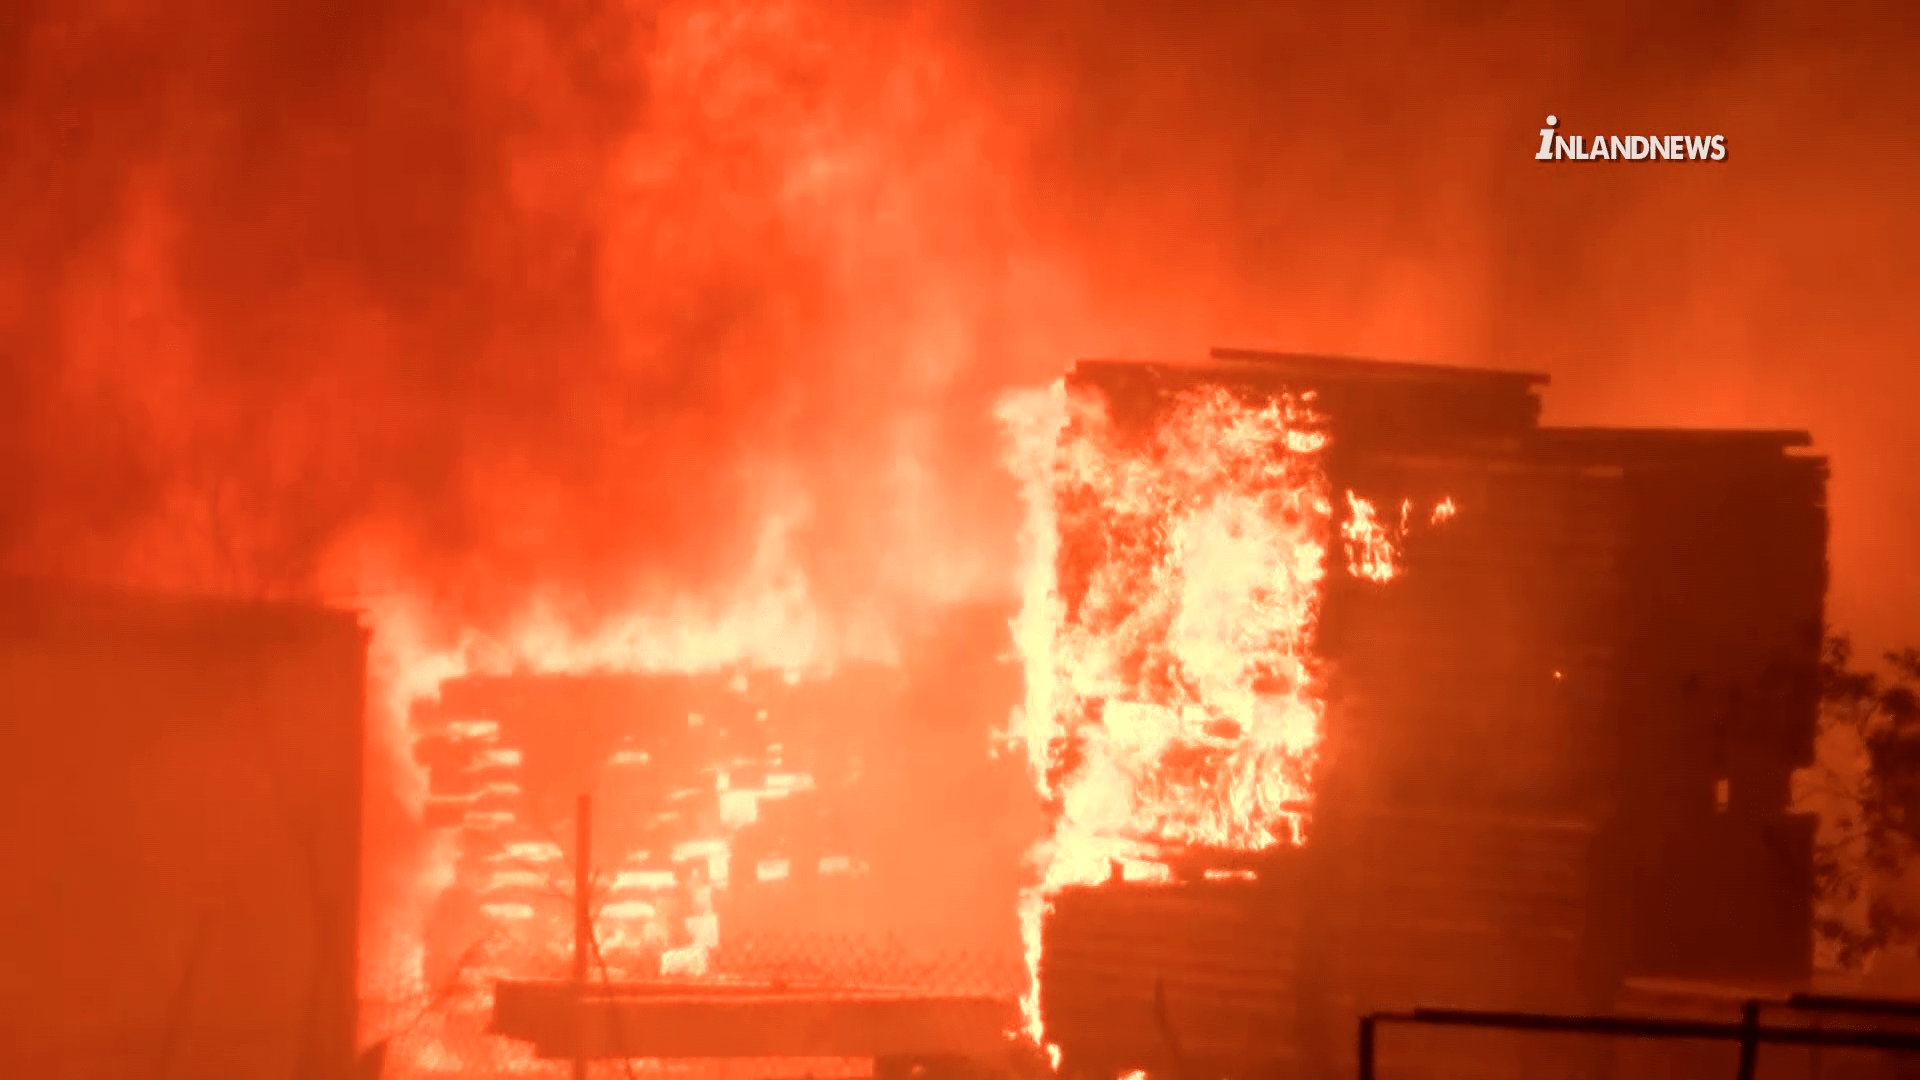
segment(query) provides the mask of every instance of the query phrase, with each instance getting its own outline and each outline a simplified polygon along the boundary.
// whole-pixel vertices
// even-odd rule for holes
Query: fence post
[[[1376,1022],[1373,1016],[1361,1016],[1359,1024],[1358,1049],[1358,1080],[1374,1080],[1374,1069]]]
[[[572,1067],[573,1080],[586,1080],[588,1069],[585,1043],[586,991],[590,960],[594,946],[591,910],[592,871],[591,862],[591,795],[581,794],[577,801],[574,900],[574,933],[572,975],[575,993],[575,1056]]]
[[[1757,1072],[1758,1024],[1760,1005],[1757,1001],[1747,1001],[1742,1007],[1738,1080],[1755,1080]]]
[[[1810,1048],[1810,1060],[1809,1064],[1810,1080],[1823,1080],[1823,1055],[1822,1048],[1816,1045]],[[1816,1014],[1812,1022],[1812,1026],[1816,1031],[1824,1028],[1824,1018]]]

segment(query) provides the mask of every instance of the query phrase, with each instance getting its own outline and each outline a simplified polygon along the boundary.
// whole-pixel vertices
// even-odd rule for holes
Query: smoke
[[[256,593],[399,597],[436,632],[497,628],[534,604],[587,624],[666,597],[726,593],[777,551],[834,621],[1011,592],[1019,511],[994,449],[990,402],[1008,385],[1041,383],[1077,354],[1189,354],[1216,343],[1528,367],[1553,373],[1552,418],[1585,423],[1806,426],[1834,456],[1835,619],[1867,643],[1912,634],[1920,582],[1906,539],[1920,523],[1915,348],[1914,96],[1903,92],[1913,36],[1896,9],[1662,3],[1594,8],[1465,0],[1398,11],[1300,4],[791,0],[785,2],[13,0],[0,20],[0,569]],[[1721,164],[1533,162],[1537,128],[1553,112],[1569,133],[1724,132],[1730,157]]]
[[[205,0],[180,4],[52,2],[0,14],[0,285],[0,570],[241,593],[344,597],[369,606],[376,622],[377,738],[369,759],[367,984],[402,989],[411,960],[387,954],[421,917],[425,844],[400,805],[417,784],[395,733],[407,699],[460,668],[438,651],[464,635],[658,627],[709,614],[688,597],[783,617],[797,602],[828,628],[1009,590],[1016,511],[994,470],[990,402],[1000,386],[1057,364],[1075,333],[1058,319],[1064,275],[1019,232],[1019,132],[972,83],[936,13],[883,4],[251,3]],[[796,647],[778,618],[716,648]]]
[[[771,522],[783,523],[821,594],[961,594],[999,588],[1014,514],[990,462],[985,404],[1002,384],[1035,379],[1077,353],[1187,351],[1216,341],[1547,368],[1563,418],[1612,422],[1811,425],[1835,454],[1840,612],[1873,626],[1920,601],[1913,570],[1895,558],[1917,481],[1903,478],[1912,322],[1898,316],[1917,216],[1900,197],[1914,116],[1895,89],[1906,34],[1879,22],[1665,4],[1579,17],[1529,5],[1448,5],[1391,21],[1295,5],[705,3],[250,4],[17,4],[0,34],[0,195],[12,209],[0,227],[0,550],[8,567],[265,590],[424,591],[469,621],[501,617],[536,588],[591,611],[654,589],[696,590],[740,574]],[[1532,131],[1550,110],[1572,131],[1724,130],[1733,150],[1725,167],[1532,163]]]
[[[1920,570],[1910,555],[1920,484],[1906,463],[1920,458],[1920,435],[1907,419],[1920,388],[1920,325],[1903,313],[1916,283],[1920,212],[1900,194],[1916,173],[1916,105],[1904,89],[1916,19],[1891,5],[1737,7],[1714,3],[1636,4],[1584,12],[1538,2],[1424,5],[1394,14],[1293,4],[1084,3],[990,6],[975,24],[996,85],[1049,94],[1059,112],[1027,145],[1026,224],[1072,269],[1099,327],[1071,349],[1169,352],[1238,341],[1298,350],[1516,367],[1552,373],[1547,419],[1558,423],[1809,428],[1834,462],[1832,619],[1877,644],[1910,639],[1920,601]],[[1533,162],[1536,132],[1550,112],[1566,134],[1725,133],[1732,149],[1719,165]]]
[[[2,234],[8,491],[0,505],[0,549],[15,568],[262,591],[424,592],[464,621],[499,620],[537,591],[590,617],[651,592],[696,592],[740,575],[775,527],[830,601],[858,590],[944,598],[982,588],[995,561],[968,504],[995,497],[957,464],[988,429],[987,402],[1008,358],[1001,322],[1024,258],[1005,204],[1006,132],[943,58],[934,27],[909,10],[727,5],[275,5],[203,4],[144,11],[137,5],[49,5],[10,29],[4,198],[18,208]]]

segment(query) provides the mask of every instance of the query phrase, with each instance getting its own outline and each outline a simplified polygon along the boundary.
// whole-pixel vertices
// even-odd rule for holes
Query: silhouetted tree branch
[[[1835,948],[1837,961],[1851,969],[1887,946],[1920,941],[1920,917],[1892,886],[1920,845],[1920,649],[1909,648],[1884,654],[1885,673],[1855,668],[1851,640],[1839,635],[1825,642],[1820,669],[1823,735],[1840,735],[1857,750],[1858,760],[1841,766],[1824,761],[1814,781],[1820,793],[1841,808],[1829,816],[1826,833],[1815,852],[1816,885],[1825,908],[1815,930]]]

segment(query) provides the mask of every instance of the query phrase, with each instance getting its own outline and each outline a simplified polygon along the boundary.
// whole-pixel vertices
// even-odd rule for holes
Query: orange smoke
[[[1013,519],[980,460],[991,436],[973,418],[999,386],[1029,381],[1071,350],[1111,353],[1202,346],[1206,335],[1349,353],[1550,363],[1593,422],[1813,424],[1840,440],[1835,537],[1843,621],[1911,609],[1915,585],[1890,567],[1904,524],[1912,430],[1902,419],[1911,326],[1897,317],[1910,273],[1805,282],[1780,267],[1900,265],[1915,223],[1898,179],[1909,150],[1884,145],[1905,40],[1881,19],[1845,19],[1811,36],[1787,10],[1703,30],[1696,12],[1659,7],[1622,20],[1565,12],[1555,26],[1423,12],[1412,53],[1381,52],[1363,15],[1277,4],[1193,16],[1187,4],[869,4],[824,0],[427,6],[72,1],[23,5],[0,32],[0,201],[23,209],[0,226],[0,566],[243,589],[301,591],[352,534],[384,533],[406,572],[355,587],[424,591],[466,622],[497,629],[533,585],[556,585],[578,607],[625,607],[634,587],[730,580],[762,519],[804,487],[814,576],[856,592],[875,572],[897,586],[933,559],[942,589],[1000,587]],[[1723,118],[1748,152],[1712,172],[1589,175],[1534,168],[1520,150],[1553,100],[1602,128]],[[1642,41],[1711,44],[1700,79],[1650,84],[1627,69]],[[1564,238],[1604,220],[1592,259],[1566,260]],[[1812,70],[1836,92],[1808,97],[1777,80]],[[1846,377],[1820,380],[1804,358],[1828,353]],[[1890,386],[1866,405],[1834,387]]]

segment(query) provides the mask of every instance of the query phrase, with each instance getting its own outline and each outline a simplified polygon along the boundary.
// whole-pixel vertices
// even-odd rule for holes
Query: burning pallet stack
[[[1003,817],[1004,802],[1032,813],[1021,761],[989,757],[983,726],[1017,696],[1018,668],[1004,661],[1005,611],[948,611],[940,626],[901,636],[897,663],[795,674],[754,668],[716,673],[607,676],[515,674],[454,679],[412,717],[443,827],[458,831],[457,879],[429,923],[429,951],[443,968],[481,939],[494,942],[493,963],[468,967],[476,992],[463,1024],[493,1005],[484,1030],[527,1064],[532,1058],[673,1059],[676,1071],[727,1060],[728,1074],[892,1074],[913,1064],[1007,1055],[1023,975],[1012,903],[1033,825]],[[607,961],[573,978],[569,894],[580,841],[575,836],[580,793],[592,793],[591,864],[606,890],[587,921]],[[480,1072],[484,1048],[453,1071]]]
[[[1350,1075],[1354,1018],[1365,1010],[1427,1004],[1549,1009],[1608,1009],[1626,975],[1804,977],[1811,963],[1811,827],[1787,808],[1787,776],[1811,762],[1815,671],[1826,577],[1824,468],[1801,433],[1566,430],[1539,426],[1541,376],[1219,350],[1204,364],[1081,362],[1068,384],[1103,398],[1116,424],[1147,424],[1190,389],[1218,386],[1249,402],[1311,392],[1328,426],[1327,485],[1450,510],[1447,528],[1400,527],[1397,576],[1388,588],[1328,564],[1319,631],[1328,716],[1308,842],[1252,868],[1259,881],[1225,880],[1220,872],[1177,885],[1108,884],[1060,895],[1046,930],[1041,995],[1051,1037],[1093,1077],[1111,1069],[1167,1070],[1176,1056],[1213,1074],[1252,1075],[1291,1061],[1300,1075]],[[1572,1075],[1598,1066],[1592,1055],[1483,1043],[1454,1034],[1406,1051],[1394,1075]]]
[[[436,700],[416,706],[417,753],[430,771],[435,824],[460,830],[456,879],[431,926],[438,963],[450,964],[482,939],[510,943],[504,969],[523,975],[565,969],[570,938],[567,891],[573,852],[566,849],[576,792],[598,791],[603,811],[593,859],[608,878],[598,920],[610,964],[631,977],[699,973],[718,942],[717,893],[751,893],[763,883],[809,883],[862,871],[848,851],[833,797],[844,790],[850,765],[807,752],[807,727],[822,721],[816,685],[775,675],[476,677],[448,682]]]
[[[942,627],[904,642],[902,663],[803,673],[746,669],[699,674],[474,676],[450,681],[415,709],[416,753],[430,773],[432,821],[457,840],[456,880],[429,921],[429,967],[441,978],[484,941],[498,961],[469,968],[477,986],[496,976],[537,977],[567,970],[572,822],[577,794],[593,793],[598,810],[592,861],[607,882],[595,923],[615,979],[695,978],[701,975],[892,985],[934,979],[942,992],[1017,993],[1020,970],[1011,904],[1030,827],[998,820],[988,787],[1024,797],[1019,762],[987,758],[981,718],[998,718],[1017,695],[1017,670],[1004,662],[1005,611],[953,615]],[[1001,922],[983,930],[982,908],[998,913]],[[970,815],[946,809],[969,800]]]

